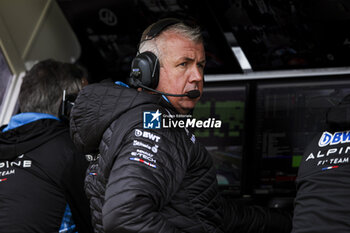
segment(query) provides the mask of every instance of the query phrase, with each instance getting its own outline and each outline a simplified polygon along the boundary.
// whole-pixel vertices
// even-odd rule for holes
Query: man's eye
[[[186,66],[187,63],[185,62],[181,63],[180,62],[179,66]]]
[[[202,64],[197,64],[197,65],[200,69],[204,69],[204,65]]]

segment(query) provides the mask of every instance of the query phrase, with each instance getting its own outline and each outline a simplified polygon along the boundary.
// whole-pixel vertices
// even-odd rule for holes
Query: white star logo
[[[156,112],[151,114],[153,117],[151,121],[152,123],[155,119],[159,120],[159,116],[161,116],[161,113],[159,113],[159,108]]]

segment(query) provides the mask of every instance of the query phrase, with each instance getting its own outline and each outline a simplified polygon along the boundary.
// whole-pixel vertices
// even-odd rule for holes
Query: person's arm
[[[222,200],[227,204],[223,205],[224,211],[225,220],[226,232],[231,233],[290,233],[292,226],[292,214],[286,211],[268,208],[263,207],[255,205],[246,205],[241,203],[237,203],[233,200],[224,199]]]
[[[79,233],[92,233],[93,231],[90,212],[89,203],[86,197],[84,189],[84,183],[85,175],[88,163],[87,162],[83,155],[79,154],[73,149],[69,155],[70,157],[67,162],[62,181],[65,191],[65,196],[72,213],[72,217],[75,224]]]
[[[123,144],[115,154],[116,158],[110,173],[105,195],[105,202],[103,206],[102,214],[104,229],[106,233],[122,232],[127,233],[138,232],[140,233],[145,232],[170,233],[181,232],[176,227],[167,221],[160,213],[165,205],[169,202],[181,183],[186,169],[186,162],[183,157],[180,157],[181,151],[167,139],[171,135],[164,136],[168,131],[162,130],[163,137],[157,130],[152,131],[136,129],[126,136]],[[139,134],[146,132],[151,133],[145,137]]]

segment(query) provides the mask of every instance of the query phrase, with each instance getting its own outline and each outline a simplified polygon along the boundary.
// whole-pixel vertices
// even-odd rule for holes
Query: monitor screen
[[[246,90],[245,92],[245,86],[231,86],[227,87],[223,86],[217,87],[210,87],[204,88],[202,99],[197,104],[193,114],[195,118],[204,120],[210,118],[214,118],[217,120],[221,120],[222,124],[220,128],[204,129],[195,129],[195,135],[199,140],[207,149],[211,155],[215,166],[217,170],[217,178],[219,186],[239,190],[241,184],[242,158],[244,123],[245,101]]]
[[[278,193],[283,192],[294,192],[295,184],[295,180],[302,155],[307,145],[317,133],[327,129],[326,120],[326,114],[329,108],[339,103],[344,96],[350,93],[350,79],[337,79],[335,78],[331,80],[303,82],[299,81],[291,82],[285,82],[265,83],[257,84],[256,109],[255,121],[256,129],[256,144],[254,148],[256,157],[260,162],[260,174],[258,174],[256,192],[274,192]]]

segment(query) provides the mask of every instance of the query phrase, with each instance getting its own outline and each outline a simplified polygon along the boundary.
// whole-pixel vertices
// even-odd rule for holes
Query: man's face
[[[203,85],[203,71],[205,64],[205,55],[204,48],[202,43],[195,43],[184,37],[178,34],[169,32],[165,32],[160,36],[164,37],[158,42],[158,48],[162,52],[159,82],[157,90],[168,93],[175,94],[184,94],[192,90],[199,90],[202,95]],[[179,113],[185,114],[195,107],[196,104],[200,97],[193,99],[186,97],[173,97],[167,96],[169,100]]]

